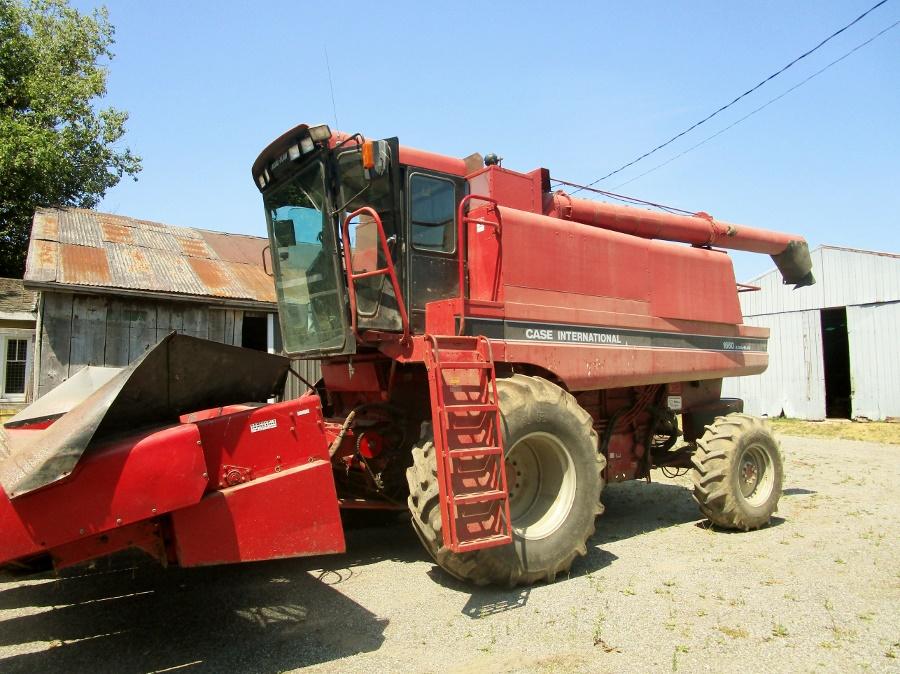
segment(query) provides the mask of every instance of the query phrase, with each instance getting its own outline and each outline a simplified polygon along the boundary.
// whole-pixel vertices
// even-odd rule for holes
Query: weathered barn
[[[864,418],[876,420],[900,416],[900,255],[828,246],[821,246],[812,252],[813,268],[817,281],[815,285],[797,290],[781,284],[777,271],[773,270],[748,283],[760,287],[758,291],[741,293],[741,306],[747,324],[768,327],[771,331],[769,346],[770,363],[767,371],[757,376],[726,380],[723,394],[745,399],[745,410],[751,413],[807,419],[840,418]]]
[[[0,278],[0,421],[14,414],[31,400],[32,387],[31,382],[36,315],[36,293],[24,288],[23,281],[19,279]]]
[[[25,273],[25,286],[39,292],[35,350],[34,389],[38,398],[87,365],[124,367],[172,331],[254,349],[281,352],[281,341],[273,282],[264,269],[263,253],[268,241],[264,238],[179,227],[79,209],[40,209],[35,214]]]

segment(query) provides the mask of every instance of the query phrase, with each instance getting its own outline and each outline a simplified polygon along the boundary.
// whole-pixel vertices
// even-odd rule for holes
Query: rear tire
[[[695,469],[693,473],[694,497],[704,515],[714,524],[724,528],[748,531],[767,525],[776,509],[782,492],[783,476],[783,463],[779,446],[770,429],[761,419],[741,413],[734,413],[714,419],[697,443],[697,449],[692,459]]]
[[[602,510],[599,500],[606,461],[597,451],[597,438],[590,415],[567,393],[547,380],[520,374],[497,381],[506,456],[513,538],[512,544],[465,553],[453,553],[443,545],[434,444],[430,430],[413,450],[413,466],[406,471],[410,489],[409,504],[413,526],[426,549],[440,566],[453,576],[476,584],[527,585],[540,580],[552,582],[558,574],[568,571],[575,558],[586,554],[586,541],[594,533],[594,519]]]

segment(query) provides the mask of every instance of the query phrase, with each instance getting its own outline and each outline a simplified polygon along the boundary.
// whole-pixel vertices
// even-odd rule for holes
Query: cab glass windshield
[[[337,250],[326,203],[323,164],[318,161],[300,171],[297,175],[266,193],[264,199],[268,223],[277,295],[285,349],[289,353],[338,349],[344,345],[345,337],[344,315],[338,292]]]

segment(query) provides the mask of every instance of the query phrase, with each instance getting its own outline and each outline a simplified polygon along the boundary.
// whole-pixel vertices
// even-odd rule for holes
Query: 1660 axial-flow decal
[[[483,334],[490,338],[510,341],[607,346],[617,346],[750,352],[767,352],[767,339],[731,336],[704,335],[610,327],[544,323],[478,318],[466,318],[466,334],[473,335]]]

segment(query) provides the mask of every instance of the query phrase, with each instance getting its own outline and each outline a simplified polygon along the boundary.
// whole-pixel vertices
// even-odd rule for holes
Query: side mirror
[[[363,143],[362,150],[362,161],[366,178],[370,180],[375,176],[381,176],[386,173],[390,165],[390,150],[387,141],[383,140],[376,141],[367,141]]]

